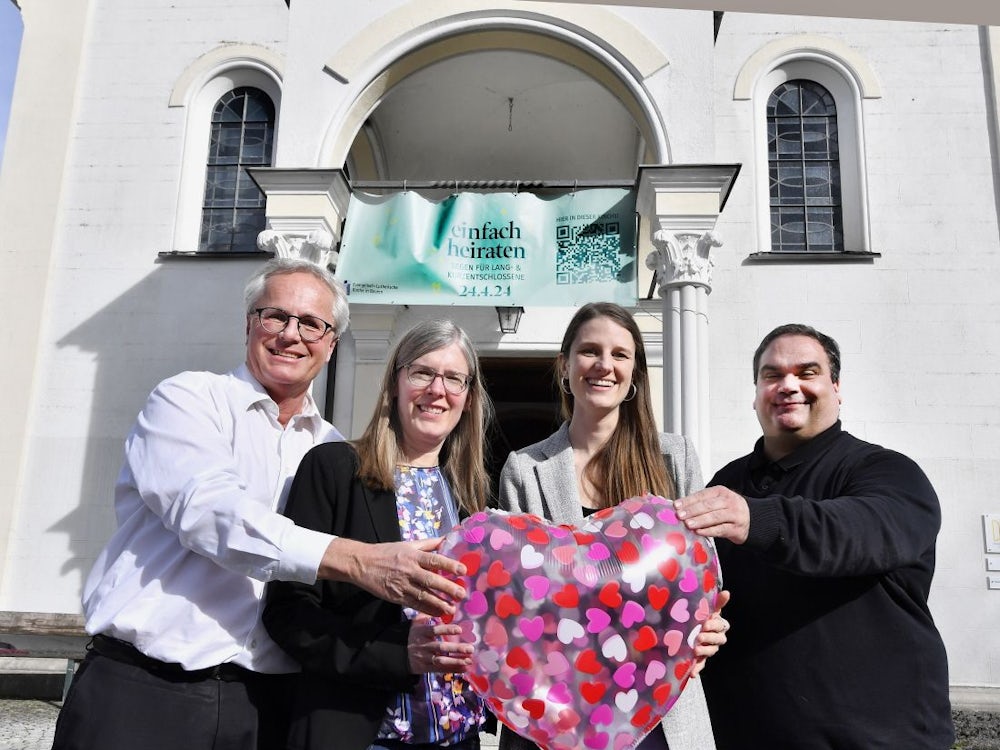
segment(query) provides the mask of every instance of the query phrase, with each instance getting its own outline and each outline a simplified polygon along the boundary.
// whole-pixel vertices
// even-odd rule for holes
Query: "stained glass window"
[[[255,251],[257,235],[265,228],[265,196],[250,178],[245,168],[252,166],[270,166],[273,146],[275,115],[274,104],[265,93],[255,88],[241,87],[229,92],[219,99],[213,111],[202,218],[200,251],[216,252]]]
[[[824,87],[812,81],[790,80],[777,87],[770,96],[767,105],[768,151],[770,190],[771,252],[842,252],[844,248],[837,115],[834,99]]]

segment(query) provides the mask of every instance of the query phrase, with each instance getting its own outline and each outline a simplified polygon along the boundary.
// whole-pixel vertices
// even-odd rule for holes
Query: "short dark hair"
[[[815,340],[822,346],[829,359],[831,380],[835,383],[839,383],[839,379],[841,367],[841,356],[839,346],[833,338],[808,325],[797,323],[790,323],[776,327],[764,337],[755,351],[753,359],[753,383],[757,383],[760,360],[767,347],[776,339],[783,336],[794,335],[806,336]]]

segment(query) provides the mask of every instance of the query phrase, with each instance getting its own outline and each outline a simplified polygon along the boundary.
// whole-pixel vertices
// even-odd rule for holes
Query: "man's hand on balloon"
[[[743,544],[748,537],[750,524],[749,506],[745,498],[725,487],[713,486],[674,501],[674,508],[678,517],[689,530],[701,536],[724,538],[736,544]]]
[[[460,625],[440,623],[422,612],[412,621],[407,646],[411,673],[416,674],[434,672],[440,673],[463,672],[472,664],[473,645],[459,641],[458,637],[462,631]]]
[[[709,657],[715,655],[721,646],[727,642],[726,634],[730,626],[729,622],[721,616],[722,609],[729,602],[731,595],[729,591],[724,590],[719,592],[714,610],[697,637],[694,650],[695,664],[691,674],[692,678],[697,676],[704,668]]]
[[[434,615],[454,615],[457,603],[465,597],[465,590],[445,575],[462,576],[466,573],[465,565],[436,552],[443,539],[437,538],[400,542],[366,543],[339,536],[331,541],[325,554],[318,574],[318,578],[349,582],[384,600]]]

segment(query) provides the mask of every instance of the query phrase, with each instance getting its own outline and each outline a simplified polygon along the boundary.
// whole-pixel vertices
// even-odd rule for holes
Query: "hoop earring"
[[[631,394],[622,401],[627,401],[633,400],[637,394],[637,387],[633,381],[630,386],[632,390]]]
[[[569,383],[568,377],[563,377],[560,381],[560,388],[564,394],[568,395],[572,395]]]

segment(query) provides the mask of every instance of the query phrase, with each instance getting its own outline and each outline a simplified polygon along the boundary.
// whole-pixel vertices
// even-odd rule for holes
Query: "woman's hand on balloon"
[[[461,630],[459,625],[442,623],[421,612],[411,623],[407,647],[411,672],[415,674],[433,672],[443,673],[456,672],[464,672],[472,663],[473,645],[459,641]]]
[[[730,624],[721,614],[723,607],[729,602],[731,595],[729,591],[724,590],[719,592],[714,609],[702,628],[696,640],[694,649],[695,661],[692,677],[697,676],[705,666],[708,658],[716,654],[727,641],[727,634]]]

